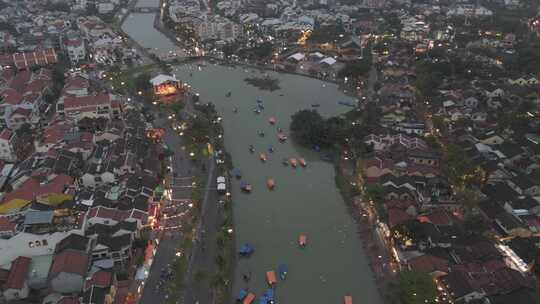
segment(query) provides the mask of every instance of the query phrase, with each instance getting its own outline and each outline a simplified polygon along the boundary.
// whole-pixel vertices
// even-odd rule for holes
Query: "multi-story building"
[[[242,33],[242,29],[240,25],[233,22],[223,17],[216,15],[206,15],[198,25],[196,25],[196,32],[200,40],[215,39],[227,41],[232,41],[238,38]]]
[[[64,40],[64,47],[69,57],[71,62],[74,63],[84,60],[86,57],[86,49],[85,44],[83,40],[77,37],[78,38],[69,38]]]
[[[110,119],[120,118],[121,109],[121,102],[118,96],[110,94],[101,94],[103,95],[89,96],[64,96],[60,98],[57,104],[57,111],[58,113],[76,121],[86,117],[91,118],[98,118],[100,117]]]

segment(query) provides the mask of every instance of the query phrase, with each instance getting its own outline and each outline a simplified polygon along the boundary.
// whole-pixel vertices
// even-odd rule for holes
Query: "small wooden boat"
[[[245,304],[251,304],[255,298],[255,295],[253,293],[249,293],[244,299],[242,303]]]
[[[304,247],[307,245],[307,237],[304,235],[300,235],[298,241],[299,246]]]
[[[294,168],[298,167],[297,166],[297,160],[294,158],[290,158],[289,160],[289,164]]]
[[[269,285],[273,285],[277,283],[276,275],[274,271],[267,271],[266,274],[267,282]]]
[[[257,114],[260,114],[261,112],[261,110],[257,108],[255,110],[254,108],[254,112]]]
[[[230,91],[225,94],[226,97],[230,97],[232,94]]]
[[[264,295],[265,296],[267,300],[267,304],[273,304],[274,302],[274,289],[270,288],[268,288]]]
[[[284,158],[282,161],[282,163],[284,166],[288,166],[289,164],[288,159]]]
[[[299,158],[298,160],[300,164],[302,167],[306,167],[307,165],[307,164],[304,158]]]
[[[276,118],[274,117],[270,117],[269,120],[268,120],[271,125],[274,125],[276,122]]]
[[[254,252],[254,248],[251,244],[247,243],[241,246],[239,250],[239,255],[244,257],[248,257]]]
[[[344,299],[344,304],[353,304],[352,297],[353,296],[345,296]]]
[[[246,182],[242,181],[240,184],[240,187],[242,191],[247,193],[251,192],[252,188],[251,184],[250,184]]]
[[[264,153],[260,153],[260,160],[264,162],[268,161],[267,160],[267,155]]]
[[[264,137],[265,135],[266,134],[262,131],[258,131],[258,135],[261,137]]]
[[[240,302],[244,300],[248,294],[247,290],[243,289],[241,290],[240,291],[238,295],[237,300],[239,302]]]
[[[281,142],[285,142],[287,140],[287,136],[285,134],[281,133],[279,133],[278,136],[279,141]]]
[[[254,153],[255,150],[253,145],[250,145],[249,149],[250,153]]]
[[[311,106],[315,108],[320,107],[320,104],[312,104]]]
[[[288,272],[288,266],[285,264],[280,264],[278,267],[279,276],[281,280],[285,280]]]
[[[239,169],[236,168],[232,170],[232,173],[236,179],[240,179],[242,177],[241,172]]]
[[[267,182],[267,187],[271,190],[273,190],[275,187],[275,181],[272,179],[268,179]]]

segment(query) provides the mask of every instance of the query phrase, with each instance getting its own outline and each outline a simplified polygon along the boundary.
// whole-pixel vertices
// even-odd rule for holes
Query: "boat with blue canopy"
[[[251,255],[254,251],[254,247],[251,244],[247,243],[241,246],[239,250],[239,254],[246,257]]]
[[[244,300],[248,294],[247,290],[243,289],[241,290],[240,291],[238,295],[237,300],[239,302],[240,302]]]
[[[288,272],[288,266],[285,264],[280,264],[278,267],[279,276],[281,280],[285,280]]]
[[[264,294],[267,300],[267,303],[272,304],[274,303],[274,289],[270,288],[268,288]]]
[[[232,174],[235,178],[240,179],[242,177],[241,172],[239,169],[236,168],[232,170]]]

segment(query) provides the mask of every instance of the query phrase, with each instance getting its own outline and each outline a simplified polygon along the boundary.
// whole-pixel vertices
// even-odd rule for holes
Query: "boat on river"
[[[271,286],[277,283],[276,275],[274,271],[273,270],[271,271],[267,271],[266,274],[267,283]]]
[[[288,160],[289,159],[285,158],[282,160],[282,163],[284,166],[288,166],[289,164]]]
[[[269,152],[272,153],[274,152],[274,149],[271,145],[268,149]]]
[[[230,91],[225,94],[226,97],[230,97],[232,94]]]
[[[288,272],[288,266],[285,264],[279,264],[278,266],[278,270],[279,276],[281,280],[285,280]]]
[[[297,160],[294,158],[290,158],[289,160],[289,164],[294,168],[298,167],[297,166]]]
[[[283,133],[278,133],[278,138],[280,142],[285,142],[287,140],[287,136]]]
[[[253,293],[249,293],[244,299],[242,303],[243,304],[251,304],[255,298],[255,295]]]
[[[320,104],[312,104],[311,106],[315,108],[321,107],[320,106]]]
[[[344,304],[353,304],[352,296],[345,296],[344,299]]]
[[[274,125],[276,122],[276,118],[274,117],[270,117],[269,120],[268,120],[271,125]]]
[[[300,235],[298,241],[299,246],[304,247],[307,245],[307,237],[304,235]]]
[[[258,131],[258,135],[261,137],[264,137],[265,135],[266,134],[262,131]]]
[[[242,177],[241,172],[239,169],[235,168],[232,170],[232,174],[236,179],[240,179]]]
[[[242,289],[241,291],[240,289],[238,296],[237,295],[237,300],[238,302],[242,302],[246,297],[248,294],[248,293],[246,289]]]
[[[274,190],[275,186],[275,181],[272,179],[268,179],[267,182],[267,186],[269,190]]]
[[[355,104],[351,102],[345,101],[339,101],[338,104],[345,106],[351,107],[355,107]]]
[[[250,184],[246,182],[243,181],[240,183],[240,187],[243,192],[250,193],[252,191],[252,187],[251,184]]]
[[[298,161],[302,167],[306,167],[307,165],[307,164],[304,158],[299,158]]]
[[[249,150],[251,153],[254,153],[255,149],[253,145],[250,145]]]
[[[254,248],[251,244],[247,243],[246,243],[242,245],[239,250],[239,255],[244,257],[248,257],[254,252]]]
[[[274,289],[270,288],[268,288],[264,294],[265,298],[266,296],[267,304],[273,304],[274,302]]]
[[[262,111],[258,108],[255,108],[254,110],[255,114],[260,114],[261,112]]]
[[[267,160],[267,155],[264,153],[260,153],[260,160],[264,162],[268,161]]]

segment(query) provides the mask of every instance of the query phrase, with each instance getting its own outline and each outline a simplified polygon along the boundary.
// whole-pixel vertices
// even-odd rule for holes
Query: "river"
[[[258,295],[262,294],[266,288],[265,271],[276,270],[279,263],[286,263],[289,267],[289,275],[286,281],[278,281],[276,293],[278,301],[286,303],[341,303],[344,295],[351,294],[357,303],[380,304],[380,299],[358,237],[354,223],[334,182],[334,169],[331,163],[321,161],[318,153],[298,147],[290,141],[282,144],[277,141],[277,127],[288,129],[291,115],[301,109],[310,108],[313,103],[321,104],[317,111],[326,116],[338,115],[349,109],[336,103],[340,100],[349,100],[335,85],[304,77],[285,74],[270,73],[271,77],[279,78],[281,89],[273,92],[262,91],[245,83],[243,79],[250,76],[260,76],[260,72],[250,69],[224,67],[210,64],[204,68],[191,65],[178,66],[175,72],[177,77],[189,83],[200,95],[202,100],[213,102],[223,118],[224,136],[226,148],[231,154],[236,167],[241,170],[244,180],[252,184],[254,189],[252,194],[241,193],[238,180],[234,182],[233,196],[237,246],[249,242],[257,249],[250,259],[239,259],[235,280],[234,292],[247,287]],[[282,158],[303,157],[309,162],[307,168],[293,169],[282,164]],[[308,245],[304,250],[298,247],[297,240],[300,233],[308,236]],[[259,116],[253,112],[257,98],[262,99],[265,109]],[[276,189],[270,192],[266,187],[267,178],[273,178],[276,182]],[[241,278],[243,273],[253,273],[248,287]],[[270,159],[265,164],[259,160],[259,152],[266,152]],[[268,117],[276,117],[276,127],[268,123]],[[247,148],[252,143],[257,153],[251,154]],[[269,146],[276,148],[274,153],[267,153]],[[260,130],[265,132],[265,137],[261,137],[256,133]],[[231,98],[224,97],[227,91],[233,92]],[[238,113],[233,113],[233,107],[238,107]]]
[[[262,91],[244,82],[245,77],[260,76],[260,72],[252,69],[226,67],[209,64],[203,67],[190,64],[176,67],[175,72],[178,78],[190,84],[201,95],[201,100],[213,102],[223,118],[224,136],[227,151],[231,153],[235,166],[242,171],[244,180],[252,184],[254,188],[251,194],[240,193],[238,180],[233,182],[233,198],[237,247],[246,242],[255,245],[255,253],[249,259],[239,259],[235,275],[234,296],[242,288],[248,288],[258,296],[266,290],[265,272],[277,269],[278,264],[285,263],[289,266],[289,274],[286,281],[278,281],[276,292],[277,302],[319,304],[342,303],[344,295],[351,294],[355,303],[377,304],[382,303],[353,221],[334,182],[335,173],[332,164],[320,160],[320,154],[294,145],[290,140],[282,144],[277,141],[277,126],[287,131],[291,115],[300,109],[311,108],[311,104],[321,104],[317,111],[326,116],[338,115],[350,109],[336,104],[340,101],[351,100],[339,91],[336,85],[301,76],[269,72],[271,76],[279,79],[281,89],[273,92]],[[125,32],[143,46],[155,47],[164,52],[169,51],[172,43],[154,29],[146,14],[132,14],[122,26]],[[282,164],[282,158],[303,157],[308,163],[307,168],[293,169]],[[299,234],[307,234],[308,244],[303,250],[298,247],[297,241]],[[255,115],[253,111],[258,98],[262,99],[265,109],[260,115]],[[266,187],[267,178],[273,178],[276,182],[276,189],[270,192]],[[241,279],[242,273],[252,273],[249,286]],[[258,154],[265,151],[269,157],[266,163],[260,162]],[[278,120],[274,127],[268,123],[268,117],[274,117]],[[256,147],[256,153],[251,154],[248,149],[250,143]],[[257,135],[258,130],[266,132],[265,138]],[[270,145],[276,149],[274,153],[266,152]],[[232,97],[224,97],[231,90]],[[238,113],[233,112],[234,107],[238,107]],[[148,3],[158,0],[142,0]]]

